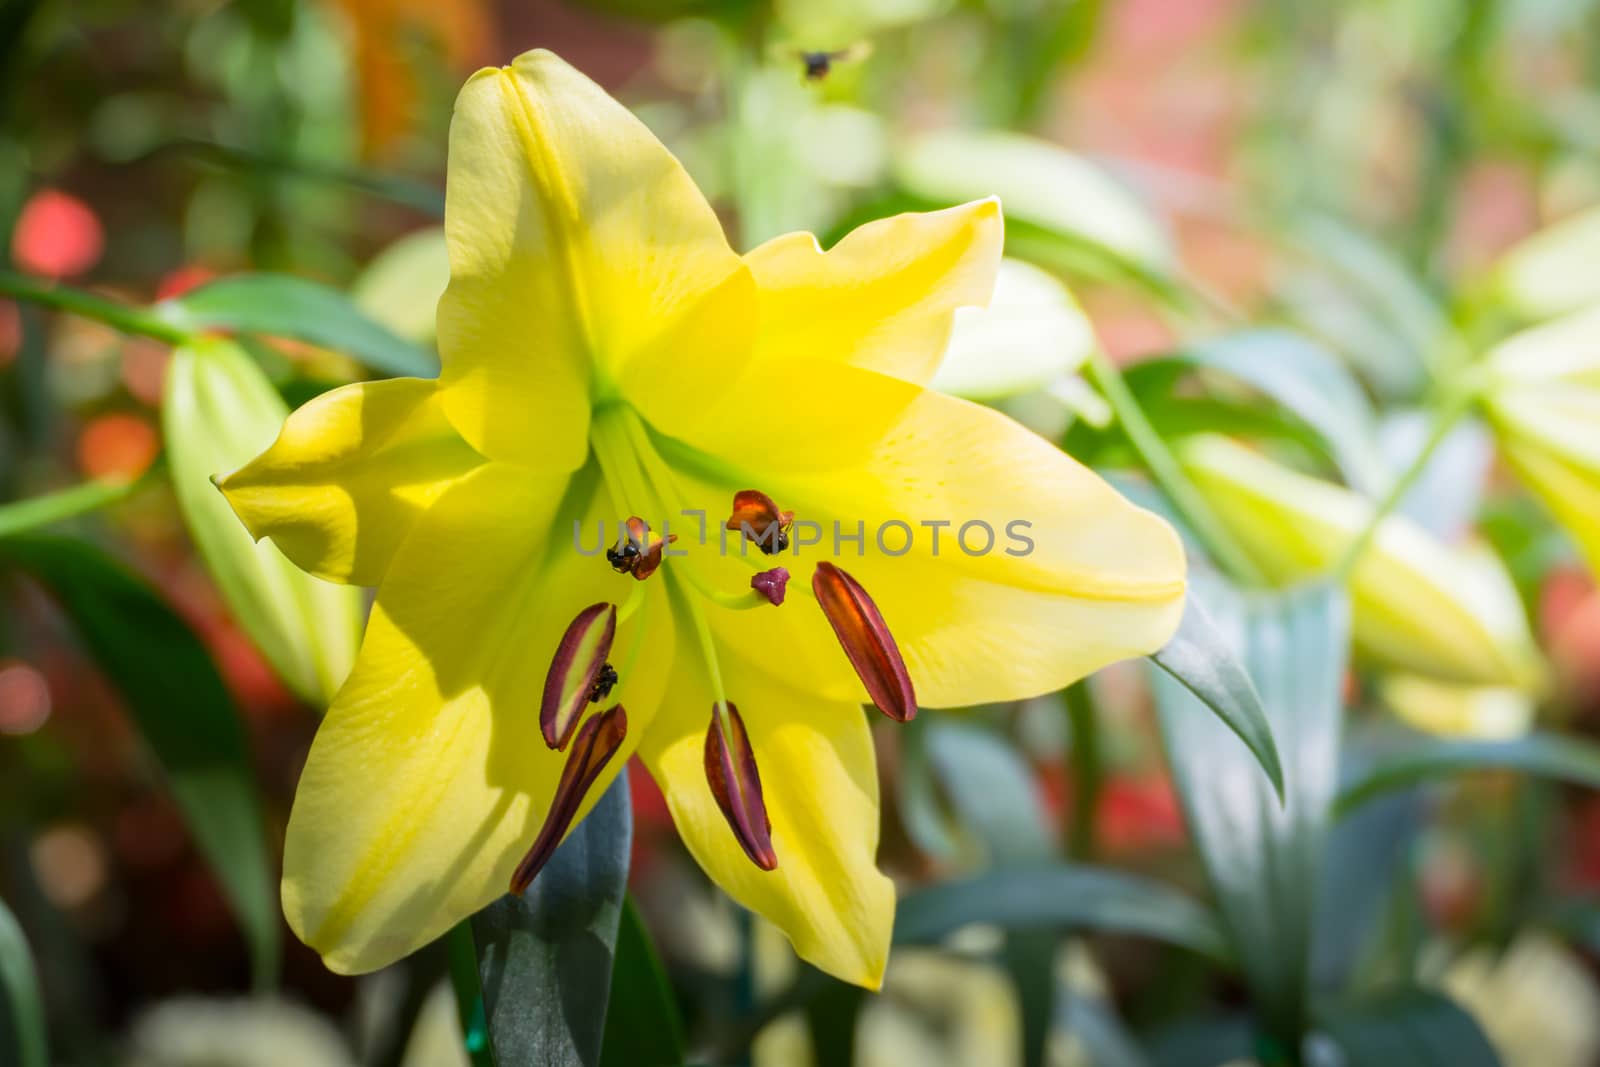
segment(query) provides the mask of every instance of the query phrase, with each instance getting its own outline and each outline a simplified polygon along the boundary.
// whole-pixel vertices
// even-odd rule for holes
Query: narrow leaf
[[[279,960],[277,893],[269,862],[257,789],[244,728],[222,679],[196,635],[148,585],[90,544],[63,539],[30,536],[0,540],[0,561],[16,566],[40,582],[62,607],[89,653],[119,692],[143,740],[162,769],[197,844],[210,863],[243,928],[252,952],[257,986],[273,983]]]
[[[1222,933],[1211,913],[1203,905],[1178,890],[1138,876],[1099,868],[1054,865],[997,869],[965,880],[940,884],[913,892],[899,902],[894,937],[896,944],[935,944],[965,925],[982,922],[1006,928],[1075,927],[1145,936],[1221,960],[1229,956]]]
[[[20,925],[4,902],[0,899],[0,1060],[21,1067],[47,1067],[49,1060],[43,1006],[32,955]]]
[[[685,1062],[683,1026],[670,983],[644,923],[631,897],[625,899],[618,930],[609,1002],[605,1021],[601,1067],[654,1067]]]
[[[1281,1041],[1297,1040],[1305,1021],[1313,916],[1327,821],[1338,768],[1341,717],[1340,693],[1348,652],[1348,608],[1342,592],[1325,585],[1247,599],[1216,583],[1195,583],[1190,595],[1203,595],[1221,633],[1233,643],[1261,696],[1265,714],[1282,752],[1286,793],[1281,802],[1258,773],[1255,758],[1205,705],[1171,676],[1154,674],[1157,706],[1167,754],[1192,833],[1267,1032]]]
[[[1487,770],[1512,770],[1600,790],[1600,745],[1585,740],[1546,733],[1535,733],[1508,740],[1423,740],[1377,757],[1374,763],[1361,777],[1346,785],[1338,797],[1337,812],[1342,815],[1387,792],[1466,773]]]
[[[974,724],[944,717],[931,721],[921,730],[928,760],[962,825],[996,865],[1048,860],[1055,852],[1053,837],[1046,825],[1042,806],[1033,786],[1033,774],[1018,751],[997,732]]]
[[[437,359],[423,347],[398,336],[363,313],[354,302],[336,289],[296,276],[266,273],[229,275],[157,305],[161,316],[173,325],[189,331],[212,329],[290,338],[343,352],[390,376],[434,377],[438,372]]]
[[[1434,991],[1411,987],[1391,991],[1325,1012],[1320,1028],[1342,1055],[1307,1056],[1308,1067],[1337,1064],[1341,1067],[1388,1067],[1402,1064],[1412,1067],[1499,1067],[1500,1058],[1473,1017],[1444,994]]]
[[[1256,688],[1227,637],[1205,610],[1198,596],[1188,595],[1179,629],[1167,645],[1149,658],[1202,702],[1248,747],[1281,800],[1284,796],[1283,770],[1272,730]]]
[[[595,1067],[599,1064],[631,849],[632,821],[626,773],[620,774],[587,816],[573,829],[522,896],[504,896],[471,919],[478,954],[482,993],[492,1050],[498,1067]]]

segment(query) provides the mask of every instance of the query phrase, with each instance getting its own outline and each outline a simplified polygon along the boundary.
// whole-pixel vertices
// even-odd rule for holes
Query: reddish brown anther
[[[750,582],[752,588],[763,596],[775,606],[782,605],[786,595],[786,587],[790,577],[789,571],[783,567],[778,567],[752,575]]]
[[[623,706],[617,705],[588,719],[579,730],[544,822],[533,844],[512,875],[510,891],[516,894],[523,893],[554,852],[570,826],[583,800],[604,768],[621,746],[627,732],[627,719]]]
[[[725,717],[717,715],[715,704],[704,747],[704,767],[713,795],[740,844],[751,860],[761,869],[770,871],[777,866],[777,857],[771,840],[771,825],[764,803],[762,788],[754,753],[741,717],[735,705],[727,702]]]
[[[540,712],[541,731],[549,747],[564,750],[606,667],[606,661],[614,641],[617,616],[617,607],[608,603],[598,603],[587,608],[577,616],[565,631],[549,668],[543,691]]]
[[[630,574],[637,580],[644,580],[651,576],[661,565],[664,547],[679,540],[676,534],[669,534],[665,539],[652,533],[647,523],[636,515],[626,520],[625,527],[615,547],[606,550],[606,559],[618,573]]]
[[[745,532],[763,554],[770,555],[787,549],[789,542],[788,533],[794,518],[793,511],[780,511],[771,497],[758,490],[748,489],[737,492],[734,498],[732,514],[725,524],[726,529]]]
[[[855,579],[833,564],[824,561],[817,564],[812,582],[814,592],[842,647],[876,707],[891,718],[903,722],[913,719],[917,709],[914,690],[902,656],[881,614],[872,599]]]

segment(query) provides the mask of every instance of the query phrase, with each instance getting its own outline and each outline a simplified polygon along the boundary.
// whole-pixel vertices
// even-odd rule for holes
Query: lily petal
[[[446,415],[469,442],[486,455],[542,469],[571,470],[583,463],[591,398],[616,393],[623,379],[637,376],[639,395],[714,384],[734,372],[747,356],[754,316],[753,282],[729,246],[710,207],[683,169],[641,122],[586,77],[546,51],[523,54],[510,67],[481,70],[459,94],[451,129],[445,225],[452,277],[437,316]],[[681,360],[684,337],[694,338],[693,360]]]
[[[755,276],[761,303],[760,359],[821,358],[845,362],[924,385],[931,380],[943,357],[957,307],[987,305],[1001,260],[1003,226],[999,202],[991,198],[939,211],[903,214],[859,226],[825,253],[810,233],[792,233],[770,240],[745,256]]]
[[[663,453],[680,471],[699,470],[695,502],[717,500],[712,474],[757,485],[795,511],[794,552],[784,563],[798,575],[805,560],[831,559],[857,579],[882,613],[907,666],[921,706],[943,707],[1028,697],[1054,691],[1113,661],[1150,653],[1165,644],[1179,621],[1185,590],[1185,561],[1180,541],[1166,521],[1133,505],[1097,475],[1021,425],[986,408],[859,368],[812,359],[754,368],[737,392],[702,419],[689,451]],[[813,689],[836,695],[835,680],[854,674],[819,611],[797,611],[792,601],[779,612],[741,619],[713,611],[719,639]],[[782,404],[757,404],[754,395],[782,396]],[[770,625],[796,627],[776,641]],[[708,553],[710,566],[737,564]],[[835,522],[843,534],[856,540],[834,542]],[[755,452],[744,443],[768,442]]]
[[[460,438],[446,421],[432,380],[402,378],[344,386],[316,397],[291,414],[271,448],[219,484],[233,508],[256,539],[268,537],[300,568],[328,580],[364,585],[378,585],[395,551],[418,517],[456,480],[485,461]]]
[[[289,924],[338,973],[360,973],[384,966],[432,939],[500,895],[542,826],[568,755],[548,749],[532,705],[571,612],[632,585],[595,556],[579,555],[568,541],[572,518],[601,515],[590,470],[580,473],[562,501],[564,476],[538,477],[509,464],[486,464],[462,479],[436,502],[399,548],[382,587],[356,667],[318,731],[298,787],[285,845],[283,904]],[[647,600],[618,631],[617,648],[626,649],[646,624],[652,645],[634,659],[615,695],[629,704],[628,740],[589,791],[575,818],[580,820],[621,767],[661,698],[672,653],[671,613],[660,590],[646,590]]]
[[[734,659],[723,663],[723,677],[730,694],[738,699],[750,746],[761,769],[762,792],[777,861],[775,870],[761,870],[746,853],[720,807],[705,774],[706,710],[713,696],[698,658],[684,655],[677,666],[666,702],[638,751],[663,791],[680,836],[697,861],[732,898],[783,928],[800,956],[840,979],[873,988],[880,986],[889,948],[894,908],[894,887],[875,865],[879,823],[878,786],[871,737],[863,710],[855,704],[825,701]]]

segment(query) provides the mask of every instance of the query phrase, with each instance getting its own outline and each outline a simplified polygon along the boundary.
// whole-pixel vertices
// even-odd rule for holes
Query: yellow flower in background
[[[1392,675],[1382,680],[1380,690],[1384,704],[1403,721],[1417,730],[1441,736],[1501,740],[1523,736],[1533,727],[1536,712],[1534,699],[1527,690],[1508,687],[1480,687],[1453,685],[1414,675]]]
[[[1543,669],[1510,577],[1490,553],[1452,548],[1403,515],[1385,518],[1350,574],[1353,634],[1356,649],[1380,666],[1470,686],[1534,687],[1540,683]],[[1373,514],[1372,502],[1351,490],[1291,470],[1228,438],[1202,435],[1186,441],[1179,452],[1183,466],[1235,538],[1273,582],[1287,583],[1328,572],[1365,527]]]
[[[1484,404],[1506,460],[1573,537],[1593,574],[1600,575],[1600,308],[1594,308],[1524,331],[1497,346],[1487,356]]]
[[[781,236],[741,258],[730,249],[712,210],[679,165],[634,117],[551,53],[536,52],[474,76],[460,94],[451,131],[446,216],[451,278],[437,315],[442,377],[352,385],[317,398],[290,417],[276,445],[222,486],[246,524],[316,575],[380,588],[358,661],[313,744],[288,827],[283,895],[290,925],[338,971],[361,972],[393,962],[508,890],[523,888],[635,750],[660,784],[687,848],[732,898],[777,924],[804,958],[853,983],[877,985],[887,958],[895,894],[874,863],[880,814],[866,702],[901,720],[921,706],[955,706],[1048,693],[1111,661],[1159,649],[1178,624],[1185,563],[1174,531],[1047,443],[994,411],[929,390],[958,307],[987,301],[1001,252],[1001,217],[994,201],[866,224],[824,254],[809,234]],[[984,525],[1001,539],[982,552]]]

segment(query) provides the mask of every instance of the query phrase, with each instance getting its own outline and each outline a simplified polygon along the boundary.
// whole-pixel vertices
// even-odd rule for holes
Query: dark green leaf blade
[[[618,930],[609,1004],[605,1021],[601,1067],[651,1067],[685,1062],[683,1026],[667,975],[632,897],[625,899]]]
[[[0,559],[36,578],[62,607],[88,651],[122,696],[144,742],[160,766],[200,850],[204,853],[238,917],[250,945],[258,987],[274,983],[280,952],[276,886],[269,862],[258,792],[244,728],[224,682],[196,635],[146,583],[87,542],[29,535],[0,540]]]
[[[1170,642],[1149,658],[1211,710],[1251,751],[1281,800],[1284,796],[1283,769],[1272,729],[1255,686],[1229,640],[1206,611],[1198,597],[1192,594],[1187,597],[1180,627]]]
[[[424,348],[401,338],[369,318],[344,294],[323,284],[289,275],[265,273],[247,273],[226,276],[158,305],[162,318],[185,330],[221,329],[301,340],[346,353],[374,369],[395,376],[433,377],[439,372],[436,358]]]
[[[1600,789],[1600,745],[1576,738],[1544,733],[1533,733],[1522,737],[1504,740],[1421,740],[1380,756],[1362,776],[1344,787],[1337,800],[1337,810],[1341,815],[1382,794],[1441,778],[1482,770],[1510,770]]]
[[[21,927],[4,901],[0,901],[0,1045],[0,1058],[19,1067],[47,1067],[49,1060],[43,1006],[32,956]]]
[[[1086,866],[1049,865],[995,869],[968,879],[936,885],[911,893],[899,902],[893,940],[898,944],[934,944],[965,925],[982,922],[1008,928],[1075,927],[1147,936],[1219,960],[1229,956],[1221,931],[1208,909],[1181,891],[1136,875]]]
[[[1257,772],[1254,757],[1195,696],[1168,675],[1153,673],[1164,744],[1192,835],[1200,851],[1229,934],[1267,1031],[1280,1040],[1297,1040],[1305,1022],[1314,903],[1339,757],[1341,717],[1340,695],[1349,642],[1348,606],[1342,591],[1326,585],[1246,599],[1218,583],[1195,582],[1190,596],[1203,595],[1222,633],[1231,638],[1259,692],[1283,758],[1286,795],[1281,803]]]
[[[631,850],[632,820],[627,777],[622,772],[583,821],[573,829],[523,896],[504,896],[471,919],[491,1045],[498,1067],[595,1067],[599,1065]]]
[[[1499,1067],[1500,1059],[1474,1018],[1443,993],[1409,986],[1326,1011],[1321,1020],[1321,1030],[1343,1056],[1307,1057],[1308,1065],[1336,1062],[1345,1067],[1391,1067],[1402,1063],[1410,1067]]]

